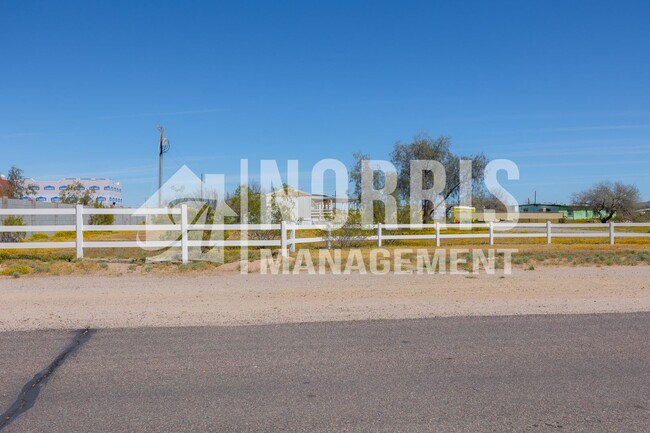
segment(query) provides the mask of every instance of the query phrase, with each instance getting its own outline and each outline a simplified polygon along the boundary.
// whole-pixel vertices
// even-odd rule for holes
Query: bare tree
[[[616,215],[620,218],[634,218],[640,199],[640,194],[638,189],[634,184],[627,185],[620,182],[601,182],[586,190],[576,193],[572,195],[572,201],[576,204],[585,205],[592,209],[596,216],[603,223],[607,222]]]

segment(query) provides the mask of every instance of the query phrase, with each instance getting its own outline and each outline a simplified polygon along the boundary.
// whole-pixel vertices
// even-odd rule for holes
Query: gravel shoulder
[[[99,276],[95,275],[10,279],[0,279],[0,331],[20,330],[98,328],[235,325],[381,319],[401,319],[446,316],[482,316],[536,314],[576,314],[650,311],[650,266],[606,267],[551,267],[530,271],[514,269],[512,275],[374,275],[244,275],[178,276],[156,275]]]

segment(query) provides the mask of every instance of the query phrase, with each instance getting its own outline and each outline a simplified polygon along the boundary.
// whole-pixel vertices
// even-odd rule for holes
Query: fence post
[[[331,249],[332,241],[331,243],[332,238],[332,234],[331,225],[328,224],[327,231],[326,247],[328,250]]]
[[[83,258],[83,244],[84,240],[83,235],[83,205],[76,205],[75,215],[76,235],[76,258]]]
[[[610,245],[614,245],[615,243],[615,239],[614,224],[615,223],[611,222],[609,224],[609,239]]]
[[[183,264],[187,264],[189,260],[188,241],[188,222],[187,205],[182,203],[181,208],[181,239],[182,261]]]
[[[281,256],[282,258],[286,258],[288,257],[287,248],[287,229],[286,222],[282,220],[281,225]]]
[[[435,226],[436,242],[436,246],[439,247],[440,247],[441,243],[440,234],[440,223],[436,221]]]
[[[295,226],[292,226],[290,234],[290,241],[291,239],[290,246],[290,252],[295,252],[296,248],[296,242],[295,244],[296,236],[296,231]]]
[[[552,240],[551,223],[550,221],[547,221],[546,226],[546,232],[547,244],[551,244]]]
[[[489,244],[490,246],[494,245],[494,226],[493,221],[489,221]]]
[[[378,247],[382,247],[382,223],[378,223],[377,226],[377,245]]]

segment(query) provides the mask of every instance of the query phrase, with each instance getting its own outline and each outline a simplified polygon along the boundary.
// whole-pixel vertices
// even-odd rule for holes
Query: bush
[[[331,232],[331,239],[333,242],[333,246],[340,248],[358,247],[367,236],[374,234],[372,230],[364,229],[361,224],[361,216],[359,212],[350,212],[344,225],[340,228]],[[322,236],[327,237],[328,233],[327,231],[322,231]]]
[[[35,267],[34,267],[33,271],[36,273],[45,273],[49,272],[50,268],[51,267],[47,266],[40,265]]]
[[[90,215],[89,222],[90,225],[114,225],[114,214],[94,214]],[[95,201],[93,207],[97,209],[105,207],[100,203]]]
[[[0,242],[20,242],[24,240],[26,236],[26,232],[0,232]],[[23,226],[25,225],[22,218],[18,216],[10,216],[5,218],[3,222],[3,226]]]

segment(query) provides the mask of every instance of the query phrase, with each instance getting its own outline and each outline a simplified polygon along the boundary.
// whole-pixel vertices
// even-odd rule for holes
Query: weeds
[[[14,276],[15,278],[15,274],[23,275],[28,274],[32,272],[32,268],[28,266],[24,265],[17,265],[4,269],[0,271],[0,275],[10,276]]]

